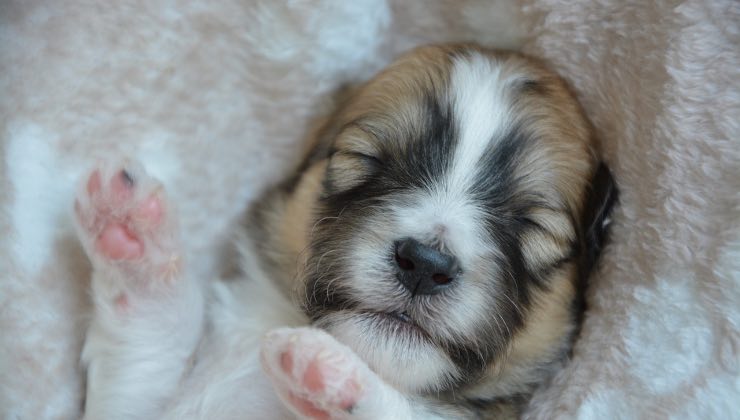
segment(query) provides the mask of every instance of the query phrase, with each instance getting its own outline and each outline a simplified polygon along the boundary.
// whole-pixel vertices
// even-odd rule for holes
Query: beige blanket
[[[517,47],[546,59],[571,82],[596,126],[603,152],[621,188],[621,203],[614,216],[612,240],[588,294],[589,310],[571,364],[536,395],[528,413],[534,418],[738,418],[740,401],[740,1],[547,0],[495,1],[354,0],[189,2],[176,0],[127,1],[3,1],[0,5],[0,413],[0,419],[77,418],[81,409],[83,377],[77,361],[90,307],[86,293],[89,267],[71,229],[70,209],[77,179],[100,158],[119,153],[140,159],[165,184],[178,207],[190,258],[205,279],[216,275],[220,248],[235,218],[263,188],[281,177],[296,157],[309,120],[329,109],[331,92],[340,85],[365,79],[402,51],[422,43],[469,40],[500,47]]]

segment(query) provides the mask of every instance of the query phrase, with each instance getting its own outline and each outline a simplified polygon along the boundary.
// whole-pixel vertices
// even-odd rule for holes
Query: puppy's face
[[[583,233],[580,225],[590,181],[598,165],[591,146],[591,133],[575,101],[557,77],[521,56],[496,54],[470,47],[430,47],[410,53],[359,90],[335,122],[329,157],[313,167],[322,180],[309,233],[308,256],[302,273],[304,308],[314,322],[354,349],[372,368],[397,387],[413,392],[434,392],[467,385],[474,387],[493,377],[499,382],[522,380],[563,352],[574,324],[571,312]]]

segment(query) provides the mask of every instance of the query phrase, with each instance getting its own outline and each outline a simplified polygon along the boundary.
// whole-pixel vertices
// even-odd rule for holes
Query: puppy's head
[[[303,305],[311,320],[354,349],[375,371],[400,389],[422,393],[464,388],[475,395],[502,395],[522,391],[541,377],[541,372],[566,349],[574,328],[573,303],[577,297],[579,272],[589,265],[589,238],[597,237],[608,208],[601,205],[614,195],[591,186],[599,164],[592,145],[592,133],[575,100],[559,78],[532,61],[513,54],[496,53],[468,46],[425,47],[410,53],[361,88],[343,108],[326,133],[327,157],[315,160],[297,189],[308,218],[307,256],[301,269]],[[604,185],[612,185],[607,170]]]

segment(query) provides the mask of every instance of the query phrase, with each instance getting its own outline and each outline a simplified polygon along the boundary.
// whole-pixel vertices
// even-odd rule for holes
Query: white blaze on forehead
[[[487,149],[504,135],[509,123],[510,107],[506,88],[507,82],[502,78],[500,66],[494,59],[477,54],[467,57],[461,57],[455,60],[451,71],[450,90],[451,112],[457,128],[457,144],[450,173],[448,176],[450,188],[464,190],[472,184],[477,164]]]

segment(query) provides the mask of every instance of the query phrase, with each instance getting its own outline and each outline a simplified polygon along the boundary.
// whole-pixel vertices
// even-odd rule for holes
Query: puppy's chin
[[[391,314],[342,310],[324,315],[316,322],[317,326],[326,330],[358,354],[377,373],[386,381],[401,391],[412,393],[430,393],[444,390],[459,377],[459,372],[446,353],[432,342],[424,331],[409,322]]]

